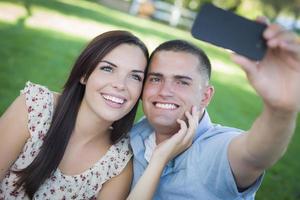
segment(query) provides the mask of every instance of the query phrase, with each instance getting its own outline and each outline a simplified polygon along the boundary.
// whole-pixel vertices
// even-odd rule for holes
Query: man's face
[[[154,128],[163,128],[169,130],[173,130],[177,131],[178,128],[177,119],[185,119],[184,114],[185,111],[191,111],[191,107],[194,105],[201,109],[203,109],[208,103],[211,96],[207,96],[207,87],[202,79],[199,69],[199,63],[198,59],[195,55],[185,52],[163,51],[159,51],[154,56],[151,62],[146,80],[142,97],[143,103],[143,109],[147,118]]]

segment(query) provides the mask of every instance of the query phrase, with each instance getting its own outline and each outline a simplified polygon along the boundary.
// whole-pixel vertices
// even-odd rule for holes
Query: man
[[[278,161],[284,153],[293,134],[298,113],[300,109],[300,45],[299,38],[294,34],[283,29],[279,25],[271,24],[264,33],[268,47],[268,51],[264,59],[260,62],[255,62],[234,54],[233,61],[240,65],[246,73],[250,83],[262,99],[264,106],[262,112],[253,124],[250,130],[243,133],[240,130],[211,123],[208,113],[205,109],[213,95],[215,89],[209,84],[210,72],[210,63],[205,53],[189,43],[178,40],[166,42],[160,45],[151,55],[148,74],[146,79],[142,97],[144,113],[146,117],[137,124],[131,132],[131,143],[134,154],[134,172],[133,187],[142,175],[147,166],[154,148],[170,138],[180,129],[176,119],[184,119],[185,110],[190,110],[193,105],[198,106],[202,115],[192,144],[187,150],[170,161],[162,172],[158,186],[152,199],[175,200],[192,199],[215,200],[225,200],[254,199],[255,193],[259,187],[264,171]],[[142,192],[147,193],[148,187]]]

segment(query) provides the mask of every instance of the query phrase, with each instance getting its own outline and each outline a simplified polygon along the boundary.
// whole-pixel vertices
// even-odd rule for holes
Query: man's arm
[[[286,150],[290,140],[294,132],[298,112],[300,111],[300,41],[298,36],[291,32],[286,31],[278,25],[272,24],[264,31],[264,36],[267,41],[268,49],[267,53],[264,59],[259,63],[252,61],[240,56],[234,55],[232,60],[241,66],[246,73],[249,81],[263,101],[263,111],[253,124],[251,128],[247,133],[236,138],[229,144],[228,155],[230,164],[237,183],[238,187],[245,188],[249,186],[262,174],[264,170],[270,167],[279,160]]]

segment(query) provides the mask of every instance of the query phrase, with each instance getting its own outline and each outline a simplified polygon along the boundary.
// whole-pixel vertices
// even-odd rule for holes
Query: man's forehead
[[[150,75],[161,76],[171,77],[172,75],[172,77],[179,76],[190,76],[194,73],[189,73],[188,71],[179,69],[173,70],[172,71],[168,70],[167,69],[162,67],[163,68],[153,68],[148,71],[148,72]]]
[[[178,56],[174,54],[163,54],[163,52],[159,52],[158,51],[159,55],[155,55],[150,63],[148,71],[150,73],[160,74],[164,76],[189,76],[198,74],[198,60],[195,58],[194,60],[188,59],[190,57],[182,56]]]
[[[170,61],[181,62],[181,63],[186,62],[197,62],[198,64],[198,57],[195,55],[191,53],[183,51],[164,50],[163,50],[156,52],[155,53],[152,58],[152,62],[154,60],[158,60],[162,62],[166,61],[166,62]]]

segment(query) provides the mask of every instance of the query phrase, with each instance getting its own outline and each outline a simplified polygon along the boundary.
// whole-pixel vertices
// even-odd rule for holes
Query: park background
[[[285,26],[299,32],[299,24],[296,20],[300,11],[300,0],[231,0],[223,1],[217,0],[213,1],[205,0],[173,0],[144,2],[146,1],[138,1],[140,7],[134,10],[132,6],[134,2],[122,0],[43,0],[0,0],[0,116],[17,96],[28,80],[45,86],[54,91],[60,91],[76,58],[90,39],[103,32],[118,29],[129,30],[138,36],[144,41],[151,51],[161,42],[172,39],[186,39],[199,46],[206,51],[212,62],[213,69],[212,82],[216,90],[215,96],[209,106],[208,110],[214,122],[243,129],[249,129],[262,107],[262,103],[248,83],[244,74],[241,69],[230,61],[228,52],[208,44],[199,41],[192,38],[189,31],[190,26],[188,21],[179,21],[184,18],[183,13],[175,15],[175,24],[172,11],[177,10],[187,10],[187,20],[191,21],[203,2],[212,2],[219,6],[233,11],[248,18],[253,19],[259,15],[266,15],[272,20],[280,22]],[[261,187],[257,194],[256,200],[300,200],[300,194],[300,118],[298,117],[296,132],[285,155],[277,164],[267,171]],[[163,2],[165,6],[170,6],[165,15],[156,15],[156,2]],[[144,115],[139,107],[137,119]]]

